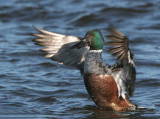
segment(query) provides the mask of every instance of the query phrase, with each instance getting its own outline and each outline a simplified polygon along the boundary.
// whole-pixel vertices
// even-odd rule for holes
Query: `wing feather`
[[[136,73],[133,57],[133,55],[130,50],[129,45],[129,41],[127,37],[122,33],[116,29],[112,27],[111,29],[110,27],[110,31],[109,29],[111,35],[106,37],[112,41],[104,43],[111,46],[112,46],[108,51],[114,56],[118,58],[118,64],[115,64],[113,69],[117,68],[121,68],[120,69],[123,73],[120,75],[126,75],[124,76],[126,77],[120,76],[123,77],[123,80],[129,95],[132,96],[134,94],[135,84],[136,77]],[[115,72],[114,75],[116,74]],[[117,78],[116,80],[118,80]],[[120,78],[119,80],[121,80]]]
[[[110,30],[111,36],[107,37],[111,40],[111,42],[107,42],[104,44],[107,44],[112,46],[113,47],[109,49],[109,52],[113,54],[120,52],[124,52],[123,57],[121,56],[123,55],[119,55],[118,58],[116,54],[116,56],[118,59],[119,60],[126,60],[128,53],[129,52],[130,52],[128,41],[128,39],[124,34],[120,32],[116,29],[115,28],[111,28]]]
[[[80,41],[81,39],[75,36],[69,36],[52,32],[51,32],[34,27],[40,33],[37,33],[31,34],[36,37],[34,40],[35,44],[38,45],[42,46],[44,47],[40,50],[48,53],[44,56],[47,58],[51,58],[53,60],[68,66],[77,67],[77,66],[84,67],[79,65],[83,64],[83,62],[85,58],[86,53],[88,52],[88,48],[73,49],[69,48],[74,45]]]

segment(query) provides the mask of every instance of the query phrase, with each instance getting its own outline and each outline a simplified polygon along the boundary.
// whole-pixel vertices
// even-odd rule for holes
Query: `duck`
[[[127,111],[125,110],[133,111],[137,109],[137,105],[132,102],[129,97],[133,96],[135,88],[136,70],[134,60],[134,56],[131,51],[129,47],[129,39],[122,33],[114,27],[109,28],[110,35],[106,36],[110,41],[106,43],[102,34],[100,30],[96,29],[91,30],[86,33],[84,37],[81,38],[73,35],[65,35],[49,31],[34,27],[39,33],[35,33],[31,34],[35,37],[34,41],[36,45],[44,46],[40,50],[48,53],[44,56],[55,61],[61,64],[78,69],[81,72],[87,92],[91,98],[99,108],[108,110],[119,111]],[[107,64],[103,59],[102,54],[104,45],[109,45],[108,52],[112,54],[112,56],[116,57],[116,64],[112,65]]]

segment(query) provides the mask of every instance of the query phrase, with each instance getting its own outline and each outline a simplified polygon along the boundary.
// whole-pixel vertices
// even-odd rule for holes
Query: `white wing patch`
[[[130,55],[130,51],[128,51],[128,62],[132,64],[134,66],[135,66],[134,62],[131,58]]]
[[[123,69],[118,72],[113,73],[112,75],[117,85],[118,89],[118,97],[122,96],[125,100],[125,96],[127,92],[126,93],[126,89],[125,86],[126,88],[125,84],[125,80],[124,82],[125,78],[124,71]]]

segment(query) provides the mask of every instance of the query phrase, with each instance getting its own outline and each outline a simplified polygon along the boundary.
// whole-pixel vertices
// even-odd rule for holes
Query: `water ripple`
[[[159,67],[160,69],[160,53],[159,40],[160,32],[159,0],[149,1],[151,0],[141,1],[137,0],[133,1],[127,0],[113,2],[113,0],[86,1],[84,0],[57,0],[51,1],[37,0],[31,1],[14,0],[10,1],[3,1],[0,5],[0,54],[0,101],[0,118],[54,118],[58,119],[69,118],[86,118],[84,119],[99,118],[158,118],[160,113],[159,97],[160,92],[159,88],[160,84],[159,80],[160,76]],[[106,110],[102,110],[95,106],[94,102],[90,98],[85,88],[83,79],[78,70],[65,66],[44,58],[45,53],[38,50],[42,47],[37,46],[32,42],[33,38],[29,33],[36,33],[36,32],[32,25],[55,32],[83,37],[85,33],[89,30],[97,28],[101,30],[104,35],[108,35],[107,26],[113,25],[130,38],[130,46],[135,56],[135,62],[137,71],[137,75],[135,95],[131,98],[136,104],[148,108],[148,110],[133,112],[107,112]],[[112,64],[116,61],[105,51],[103,55],[105,59],[106,63]],[[105,50],[109,49],[105,46]]]

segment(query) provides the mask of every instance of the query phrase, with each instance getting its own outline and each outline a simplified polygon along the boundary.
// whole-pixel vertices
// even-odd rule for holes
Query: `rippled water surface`
[[[160,0],[122,0],[124,1],[116,0],[59,0],[35,0],[31,1],[23,0],[0,0],[0,118],[41,118],[64,119],[68,118],[81,119],[90,119],[97,118],[97,119],[108,118],[160,118],[160,39]],[[135,60],[137,71],[137,75],[135,95],[131,99],[138,105],[148,108],[147,110],[132,112],[108,112],[97,108],[93,102],[89,97],[84,85],[83,80],[78,70],[59,65],[59,64],[43,57],[45,53],[39,51],[40,47],[35,45],[32,41],[33,37],[28,34],[36,32],[32,25],[48,30],[69,35],[74,35],[83,37],[87,31],[96,28],[100,29],[104,35],[108,34],[106,29],[110,25],[114,25],[122,32],[128,36],[130,40],[130,46],[135,56]],[[113,59],[106,51],[103,54],[106,63],[113,64]]]

